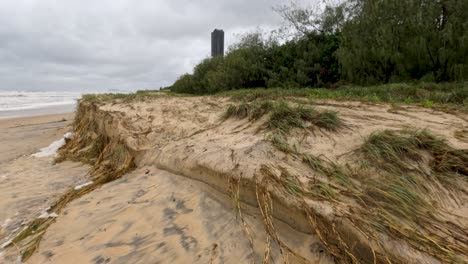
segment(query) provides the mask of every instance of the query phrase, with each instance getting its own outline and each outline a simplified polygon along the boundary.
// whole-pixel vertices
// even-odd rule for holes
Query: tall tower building
[[[211,34],[211,56],[213,57],[220,56],[224,56],[224,31],[219,29],[215,29]]]

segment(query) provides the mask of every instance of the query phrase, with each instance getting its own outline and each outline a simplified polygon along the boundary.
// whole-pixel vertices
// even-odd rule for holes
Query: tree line
[[[319,11],[309,8],[303,8],[294,4],[278,7],[277,11],[282,15],[296,33],[295,37],[282,41],[272,36],[266,37],[260,33],[254,33],[243,36],[237,44],[233,45],[224,57],[207,58],[194,67],[193,74],[184,74],[170,87],[173,91],[185,93],[203,94],[235,89],[261,87],[333,87],[345,82],[360,85],[371,85],[388,83],[421,81],[436,82],[464,81],[468,79],[468,6],[465,0],[348,0],[338,5],[329,6]]]

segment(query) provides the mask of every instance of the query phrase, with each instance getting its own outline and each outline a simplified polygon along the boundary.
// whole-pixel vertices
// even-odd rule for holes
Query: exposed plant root
[[[254,245],[251,229],[247,222],[245,221],[240,204],[240,189],[241,179],[236,179],[232,177],[228,177],[229,193],[232,200],[239,216],[242,225],[243,231],[247,237],[248,238],[251,249],[251,264],[255,264],[255,260]],[[267,243],[269,246],[269,241]]]
[[[100,131],[97,122],[93,118],[92,114],[95,111],[87,111],[80,106],[75,121],[75,125],[76,137],[69,141],[60,151],[61,156],[55,161],[59,162],[67,159],[84,162],[93,165],[90,175],[93,183],[78,190],[72,189],[63,195],[58,200],[47,212],[59,214],[68,203],[94,190],[104,184],[119,178],[127,172],[135,168],[134,158],[135,154],[123,143],[116,139],[109,138],[104,131]],[[12,241],[20,250],[22,261],[26,261],[34,252],[38,247],[41,240],[48,227],[55,221],[55,218],[39,218],[31,222],[28,227],[16,236]]]
[[[278,178],[270,168],[266,166],[262,166],[261,172],[262,176],[262,182],[257,181],[257,197],[259,206],[261,211],[264,216],[264,221],[267,226],[272,224],[267,214],[269,209],[267,201],[272,201],[268,191],[268,187],[276,188],[284,194],[291,198],[303,208],[313,230],[329,253],[334,256],[337,261],[342,261],[342,263],[351,263],[344,260],[343,253],[339,251],[341,247],[334,247],[333,245],[340,241],[336,239],[340,235],[335,230],[327,228],[328,224],[319,223],[318,218],[312,211],[306,203],[304,199],[306,191],[302,185],[296,179],[297,185],[298,192],[292,192],[285,182],[280,179],[284,177]],[[281,245],[281,241],[275,232],[273,228],[266,229],[269,233],[273,233],[272,237]],[[353,260],[357,259],[348,251],[344,251],[348,255],[349,259]],[[258,197],[259,189],[262,194],[263,200]],[[360,263],[358,260],[350,262],[353,263]],[[286,247],[288,253],[293,251]],[[326,230],[325,233],[320,230]],[[341,245],[347,247],[347,244]]]
[[[270,257],[271,243],[272,238],[277,244],[284,263],[289,263],[289,253],[296,255],[294,252],[281,241],[278,235],[273,222],[272,212],[273,208],[273,202],[270,195],[269,191],[267,190],[269,182],[268,181],[268,177],[262,177],[261,179],[257,178],[256,181],[256,194],[257,204],[260,210],[263,220],[265,228],[267,239],[267,244],[264,256],[263,263],[268,263]]]

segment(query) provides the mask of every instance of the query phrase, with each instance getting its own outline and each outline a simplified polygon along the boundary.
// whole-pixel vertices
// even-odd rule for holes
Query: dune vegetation
[[[355,150],[360,160],[344,164],[340,164],[306,152],[299,145],[291,145],[288,141],[292,129],[309,129],[304,122],[309,122],[313,125],[330,131],[337,132],[346,127],[336,112],[316,112],[311,108],[300,106],[291,109],[285,102],[273,103],[269,101],[262,101],[265,97],[259,96],[249,104],[244,102],[236,106],[230,105],[224,114],[223,118],[247,118],[267,104],[271,112],[265,122],[265,127],[271,129],[270,142],[280,151],[298,157],[314,171],[325,176],[327,181],[303,184],[298,177],[283,170],[279,179],[275,179],[270,167],[263,167],[264,174],[268,175],[290,196],[301,204],[305,204],[304,199],[322,199],[336,204],[349,203],[351,199],[362,206],[350,216],[352,222],[369,240],[377,239],[375,232],[383,232],[396,239],[403,239],[416,248],[447,263],[459,263],[467,249],[467,245],[446,244],[445,237],[451,228],[449,223],[444,221],[444,212],[438,212],[431,196],[439,189],[463,195],[465,183],[468,179],[468,150],[453,149],[443,137],[434,135],[431,131],[412,129],[375,131],[366,138],[360,148]],[[352,246],[340,240],[340,250],[346,251],[339,259],[345,263],[361,263],[363,251],[353,252]],[[326,229],[337,237],[332,238],[324,235],[321,239],[331,253],[337,250],[331,246],[341,235],[334,230]],[[381,263],[386,259],[392,262],[404,261],[395,255],[379,255],[373,252],[374,262]],[[463,239],[463,230],[458,230],[457,238]],[[262,110],[262,116],[268,114]]]

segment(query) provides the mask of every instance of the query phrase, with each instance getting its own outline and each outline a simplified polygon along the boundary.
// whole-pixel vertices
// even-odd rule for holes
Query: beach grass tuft
[[[248,104],[244,102],[242,104],[236,105],[231,104],[229,105],[224,113],[221,118],[223,120],[228,120],[226,119],[232,118],[243,119],[248,117],[250,111],[251,105]]]
[[[220,118],[224,120],[231,118],[244,119],[249,118],[249,120],[255,121],[266,115],[270,115],[266,122],[266,127],[273,131],[279,131],[280,133],[287,134],[294,128],[305,128],[310,127],[310,124],[316,127],[335,132],[344,127],[345,127],[344,123],[337,112],[328,110],[322,111],[318,111],[314,108],[307,105],[301,104],[294,105],[292,106],[285,101],[257,101],[249,102],[245,101],[239,104],[230,104]]]
[[[468,177],[468,169],[466,165],[468,162],[468,151],[455,149],[448,145],[447,141],[441,137],[435,135],[427,130],[406,129],[401,131],[389,130],[378,131],[371,134],[360,149],[367,159],[376,165],[386,170],[396,173],[407,172],[416,169],[421,169],[425,162],[431,170],[437,173],[442,173],[447,175]],[[428,160],[427,155],[428,154],[433,158]]]
[[[444,245],[445,235],[434,231],[439,229],[444,223],[443,216],[436,214],[433,195],[442,187],[456,192],[460,191],[458,185],[458,178],[465,182],[468,177],[467,165],[468,161],[468,150],[461,150],[452,148],[444,138],[435,135],[428,130],[405,129],[401,130],[385,130],[372,133],[365,141],[360,150],[368,162],[378,169],[379,177],[366,179],[363,183],[364,191],[358,196],[363,208],[371,209],[367,219],[362,221],[368,226],[372,226],[396,238],[403,238],[411,244],[416,246],[446,262],[457,262],[458,257],[465,249],[454,244]]]
[[[270,117],[267,122],[267,127],[272,130],[277,130],[287,134],[291,129],[296,128],[305,128],[304,120],[302,118],[303,116],[307,116],[311,110],[312,109],[306,108],[297,108],[297,109],[290,107],[286,102],[282,101],[275,106],[272,112]]]
[[[274,103],[270,101],[262,101],[260,102],[250,102],[252,103],[244,102],[236,105],[232,104],[229,105],[221,117],[222,120],[226,120],[230,118],[244,119],[247,118],[254,121],[260,119],[271,111],[274,107]]]

